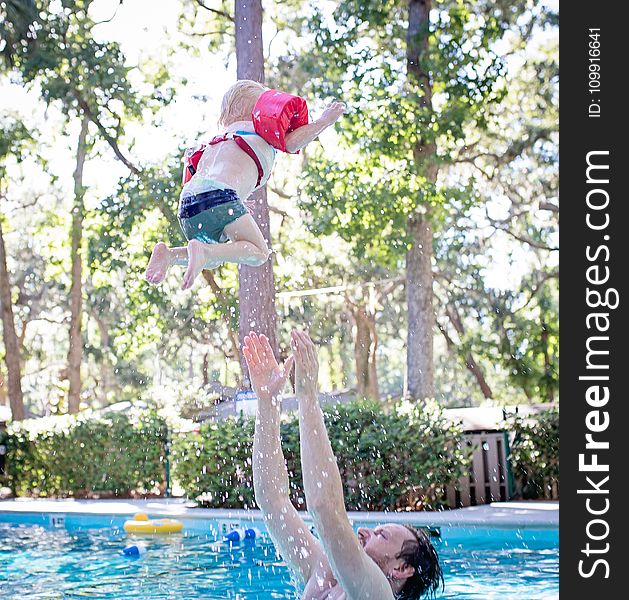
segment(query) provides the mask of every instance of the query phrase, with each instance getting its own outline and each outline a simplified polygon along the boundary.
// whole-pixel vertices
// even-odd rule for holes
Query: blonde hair
[[[235,121],[242,120],[250,120],[252,111],[255,104],[260,95],[269,88],[253,80],[240,80],[227,90],[222,100],[219,121],[219,126],[223,127]]]

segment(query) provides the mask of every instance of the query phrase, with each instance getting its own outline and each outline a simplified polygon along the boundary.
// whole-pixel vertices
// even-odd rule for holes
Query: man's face
[[[358,535],[359,540],[366,553],[376,562],[385,573],[393,566],[397,566],[398,559],[395,558],[400,552],[404,543],[408,540],[414,541],[416,539],[410,531],[401,525],[395,524],[384,524],[373,529],[367,528],[358,528]]]

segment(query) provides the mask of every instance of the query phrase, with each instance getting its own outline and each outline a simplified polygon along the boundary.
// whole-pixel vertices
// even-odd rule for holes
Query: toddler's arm
[[[320,118],[287,134],[285,139],[287,152],[292,154],[296,152],[318,137],[321,132],[338,120],[345,110],[345,105],[341,102],[333,101],[325,109]]]

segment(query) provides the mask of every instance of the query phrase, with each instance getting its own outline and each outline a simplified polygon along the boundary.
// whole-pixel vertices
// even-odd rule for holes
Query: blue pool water
[[[255,541],[231,545],[221,541],[223,532],[240,524],[226,521],[186,521],[187,531],[180,535],[141,538],[125,534],[121,527],[123,519],[67,517],[53,521],[49,515],[12,516],[0,514],[0,598],[26,599],[105,599],[242,600],[299,599],[299,590],[292,584],[289,572],[266,535]],[[442,599],[509,600],[544,600],[558,598],[558,534],[557,530],[442,528],[440,540],[436,544],[444,568],[446,587],[437,597]],[[139,558],[121,557],[120,552],[129,542],[140,539],[149,547],[147,553]]]

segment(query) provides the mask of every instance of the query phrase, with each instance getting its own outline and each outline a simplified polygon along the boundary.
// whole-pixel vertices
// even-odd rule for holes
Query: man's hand
[[[282,390],[288,377],[294,361],[293,355],[289,356],[283,367],[279,366],[273,354],[268,338],[263,335],[258,336],[254,331],[245,337],[245,343],[243,347],[243,351],[249,370],[252,386],[258,398],[264,400],[278,397]]]
[[[296,394],[299,399],[306,397],[317,397],[318,366],[317,352],[316,347],[306,332],[294,330],[291,333],[291,346],[295,360],[296,367],[295,378],[295,384]]]
[[[333,101],[326,107],[318,121],[326,126],[326,127],[331,125],[339,119],[341,115],[345,112],[346,106],[343,102]]]

